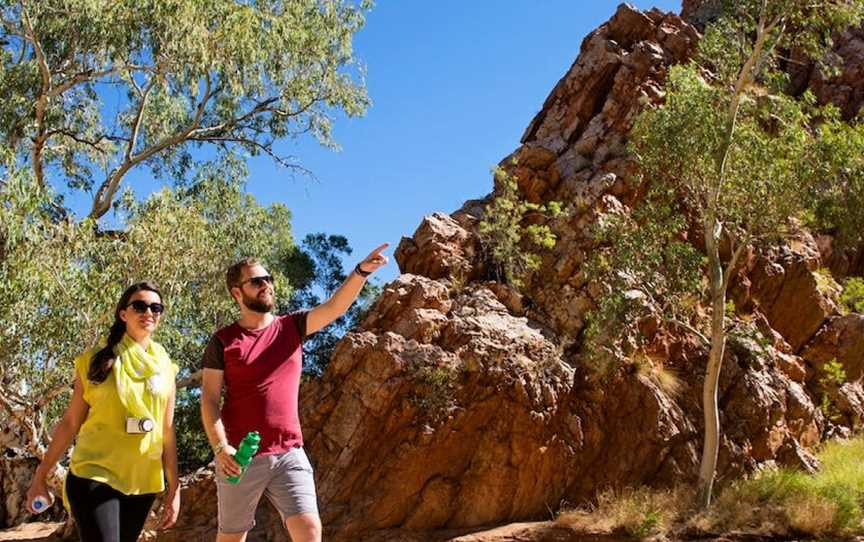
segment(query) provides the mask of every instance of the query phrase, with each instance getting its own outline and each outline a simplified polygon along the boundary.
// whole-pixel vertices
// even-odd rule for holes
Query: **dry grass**
[[[667,367],[659,366],[652,373],[652,375],[659,387],[665,391],[670,397],[678,397],[682,394],[684,383],[674,370]]]
[[[674,369],[664,366],[662,362],[654,359],[648,354],[643,352],[638,352],[632,356],[639,374],[654,381],[663,391],[671,397],[679,397],[683,391],[684,385],[682,380]]]
[[[821,471],[814,475],[787,468],[765,471],[751,479],[733,484],[725,489],[708,515],[718,517],[716,527],[735,528],[739,529],[750,527],[762,531],[772,528],[777,532],[786,532],[814,536],[846,536],[864,533],[864,460],[864,437],[846,441],[833,441],[826,444],[819,455],[822,465]],[[724,506],[730,506],[733,501],[741,508],[749,507],[756,511],[755,516],[745,523],[741,517],[723,517],[721,510]]]
[[[563,513],[557,520],[560,524],[582,531],[604,533],[620,533],[639,538],[643,538],[668,532],[673,525],[682,519],[681,515],[688,512],[693,501],[693,493],[690,489],[654,490],[645,488],[629,489],[618,491],[607,491],[598,496],[597,505],[589,509],[579,509]]]
[[[782,537],[849,537],[864,534],[864,436],[848,441],[834,441],[825,445],[819,455],[822,465],[820,472],[810,475],[802,471],[784,468],[763,471],[750,479],[733,482],[719,491],[711,508],[705,512],[694,509],[695,498],[692,487],[668,490],[631,489],[601,494],[595,506],[563,513],[558,519],[560,523],[585,532],[620,533],[639,538],[661,535],[674,537],[675,533],[684,530],[714,535],[735,532],[743,532],[756,535]]]

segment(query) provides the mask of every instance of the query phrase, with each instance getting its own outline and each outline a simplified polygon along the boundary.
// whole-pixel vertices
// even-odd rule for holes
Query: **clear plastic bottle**
[[[235,455],[233,456],[235,460],[240,465],[243,473],[257,451],[260,440],[260,435],[256,432],[249,432],[241,442]],[[227,477],[227,481],[230,483],[235,484],[239,483],[242,473],[241,476],[231,477]]]
[[[49,499],[40,495],[35,497],[31,503],[31,507],[37,514],[41,513],[50,508],[51,503]]]

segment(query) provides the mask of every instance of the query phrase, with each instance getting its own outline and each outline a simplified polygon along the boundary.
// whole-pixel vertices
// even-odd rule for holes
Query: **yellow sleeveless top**
[[[104,483],[127,495],[157,493],[164,490],[164,476],[161,455],[147,454],[142,434],[131,434],[126,432],[126,422],[127,412],[119,397],[114,376],[110,373],[104,382],[97,384],[88,380],[87,376],[91,360],[97,349],[84,353],[74,360],[76,373],[82,383],[84,392],[83,396],[89,407],[88,414],[79,431],[70,462],[70,471],[76,476]],[[171,362],[171,370],[167,376],[173,384],[179,367]],[[135,392],[143,394],[145,383],[136,381],[132,386],[140,386]],[[157,424],[163,424],[161,420],[153,420]]]

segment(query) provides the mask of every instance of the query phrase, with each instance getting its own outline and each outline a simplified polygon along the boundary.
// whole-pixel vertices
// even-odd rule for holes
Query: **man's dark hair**
[[[243,270],[244,268],[256,265],[260,265],[260,263],[257,259],[250,257],[245,257],[229,267],[226,272],[226,285],[229,292],[230,293],[232,287],[240,287],[241,283]]]

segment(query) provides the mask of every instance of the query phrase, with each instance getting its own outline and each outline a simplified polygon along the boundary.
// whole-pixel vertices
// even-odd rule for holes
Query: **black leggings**
[[[133,495],[126,495],[103,483],[76,476],[69,472],[66,479],[66,491],[81,542],[134,542],[138,539],[156,496],[155,494]]]

